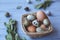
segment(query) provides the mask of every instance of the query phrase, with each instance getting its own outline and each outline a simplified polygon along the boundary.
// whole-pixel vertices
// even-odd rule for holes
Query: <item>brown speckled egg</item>
[[[47,17],[45,13],[42,11],[38,11],[36,15],[38,21],[42,21]]]
[[[46,26],[43,24],[39,27],[43,30],[47,30]]]
[[[32,25],[30,26],[28,26],[27,29],[29,32],[35,32],[36,31],[36,27]]]

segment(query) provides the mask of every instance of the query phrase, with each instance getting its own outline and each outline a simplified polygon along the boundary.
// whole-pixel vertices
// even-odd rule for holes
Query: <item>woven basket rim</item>
[[[23,18],[27,16],[28,15],[30,14],[25,14],[23,15],[22,16],[22,28],[24,33],[27,34],[33,34],[31,35],[36,34],[41,35],[49,33],[51,33],[53,30],[51,23],[50,22],[49,28],[51,28],[47,31],[41,32],[43,33],[37,32],[27,32],[23,24]]]

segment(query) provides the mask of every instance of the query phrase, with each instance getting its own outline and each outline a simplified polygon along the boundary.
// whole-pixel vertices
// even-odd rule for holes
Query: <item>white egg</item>
[[[37,29],[36,27],[36,32],[42,32],[42,30],[39,26]]]
[[[29,15],[28,14],[27,19],[31,21],[35,19],[35,16],[31,15]]]
[[[49,23],[50,23],[48,19],[44,19],[43,22],[44,25],[49,25]]]
[[[33,20],[35,21],[32,21],[32,24],[37,27],[39,26],[39,22],[37,20]]]

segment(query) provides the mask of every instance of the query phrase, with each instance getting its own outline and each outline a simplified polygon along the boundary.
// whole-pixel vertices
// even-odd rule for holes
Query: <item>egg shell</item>
[[[42,21],[46,18],[47,18],[46,14],[42,11],[38,11],[36,15],[38,21]]]
[[[46,30],[48,29],[46,27],[43,23],[40,27],[41,29],[45,31]]]
[[[36,32],[36,27],[32,25],[31,25],[27,27],[28,32]]]
[[[44,25],[48,26],[50,23],[50,21],[48,19],[44,19],[43,22]]]
[[[39,26],[39,22],[37,20],[33,20],[35,21],[32,21],[32,24],[37,27]]]
[[[31,23],[30,21],[29,21],[25,18],[24,17],[24,21],[23,25],[26,27],[32,24]]]
[[[37,29],[36,27],[36,32],[42,32],[42,30],[39,26]]]
[[[27,18],[28,20],[33,21],[35,18],[35,16],[33,15],[28,15]]]

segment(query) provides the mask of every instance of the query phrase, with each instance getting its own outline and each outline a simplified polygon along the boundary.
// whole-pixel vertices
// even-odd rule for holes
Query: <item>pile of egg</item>
[[[33,15],[31,14],[26,16],[28,17],[25,17],[24,25],[27,31],[30,32],[42,32],[47,30],[50,24],[50,22],[48,18],[44,12],[43,11],[39,11],[35,14],[37,15]]]

